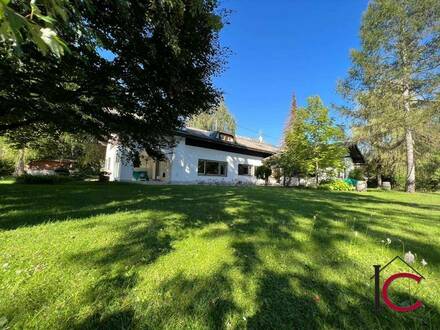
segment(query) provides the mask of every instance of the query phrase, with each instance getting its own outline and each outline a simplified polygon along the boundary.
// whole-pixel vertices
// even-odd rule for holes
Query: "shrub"
[[[262,179],[266,181],[267,182],[269,178],[272,173],[271,167],[266,165],[264,165],[257,167],[255,170],[255,175],[258,179]]]
[[[327,179],[320,181],[320,185],[328,185],[335,182],[336,179],[334,178],[327,178]]]
[[[72,181],[72,178],[68,177],[69,176],[49,175],[30,175],[26,174],[16,178],[16,183],[23,184],[60,184]]]
[[[330,183],[324,184],[319,186],[319,189],[333,191],[351,191],[355,189],[354,186],[353,186],[346,182],[342,180],[337,180],[335,181]]]
[[[357,168],[353,168],[355,169],[351,170],[348,176],[349,178],[357,180],[364,180],[364,169],[359,167]]]
[[[14,171],[14,164],[12,161],[5,159],[0,159],[0,176],[5,176],[12,175]]]
[[[99,182],[109,182],[110,177],[110,173],[106,171],[101,171],[99,174]]]

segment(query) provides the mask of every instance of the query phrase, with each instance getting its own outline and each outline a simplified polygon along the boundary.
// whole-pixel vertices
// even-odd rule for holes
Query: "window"
[[[238,167],[238,175],[252,175],[252,165],[243,164],[239,164]]]
[[[220,138],[222,141],[229,142],[234,142],[234,138],[233,136],[228,134],[220,133]]]
[[[215,176],[227,176],[227,164],[226,162],[222,162],[206,160],[199,160],[198,163],[198,174],[200,175]]]

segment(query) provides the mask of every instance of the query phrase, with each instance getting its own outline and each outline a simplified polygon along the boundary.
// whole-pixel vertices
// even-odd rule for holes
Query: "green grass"
[[[81,329],[93,328],[182,329],[242,328],[257,329],[325,329],[360,328],[365,329],[440,328],[440,194],[409,194],[394,192],[347,193],[262,187],[188,186],[149,186],[124,184],[70,183],[63,185],[28,185],[0,184],[0,328]],[[393,285],[393,299],[400,302],[421,299],[425,307],[412,313],[399,314],[385,308],[377,315],[373,307],[373,282],[369,280],[375,263],[385,264],[390,258],[409,250],[417,254],[416,268],[427,278],[419,284],[402,281]],[[383,277],[404,268],[395,264]],[[420,263],[422,257],[429,263],[425,268]],[[393,241],[389,246],[381,242],[388,238]]]

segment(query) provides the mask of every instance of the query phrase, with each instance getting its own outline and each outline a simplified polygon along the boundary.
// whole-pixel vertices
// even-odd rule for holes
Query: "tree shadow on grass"
[[[66,328],[75,329],[128,329],[133,328],[135,324],[134,319],[134,310],[130,307],[119,306],[124,299],[137,284],[137,276],[134,274],[122,274],[112,275],[109,273],[102,276],[98,282],[89,290],[84,298],[86,304],[93,305],[94,313],[78,322],[66,325]]]
[[[112,215],[124,212],[129,218],[117,224],[104,221],[83,224],[83,229],[96,225],[109,226],[119,234],[116,244],[71,255],[70,262],[83,264],[88,267],[98,267],[102,277],[85,296],[84,305],[98,306],[92,315],[71,326],[78,328],[155,328],[166,327],[172,318],[180,318],[210,328],[225,328],[229,315],[243,312],[232,299],[233,286],[225,268],[208,277],[190,278],[180,275],[164,282],[158,292],[171,292],[173,299],[164,299],[164,306],[155,307],[144,316],[136,314],[133,305],[125,306],[121,303],[137,283],[136,275],[125,275],[124,266],[148,265],[173,251],[173,243],[183,239],[190,233],[214,224],[226,225],[205,232],[203,238],[230,237],[235,262],[232,266],[246,276],[258,273],[257,309],[246,325],[250,328],[315,328],[324,326],[338,328],[357,325],[368,328],[372,319],[377,321],[376,325],[392,325],[392,317],[376,318],[364,314],[363,308],[371,307],[370,297],[354,285],[346,287],[327,282],[317,267],[304,264],[292,258],[277,263],[290,262],[297,272],[276,272],[268,267],[260,254],[261,249],[269,247],[274,254],[281,255],[293,250],[319,258],[321,253],[331,254],[327,261],[320,259],[315,264],[340,269],[352,265],[352,261],[338,255],[337,242],[349,240],[348,231],[342,232],[335,226],[348,219],[345,227],[355,226],[357,230],[368,232],[373,238],[382,239],[385,234],[371,227],[378,224],[361,205],[366,202],[373,205],[388,204],[386,200],[369,195],[292,190],[288,189],[225,187],[174,187],[164,186],[149,187],[129,185],[76,185],[78,186],[55,187],[51,194],[41,188],[30,187],[22,199],[11,196],[1,197],[4,202],[1,209],[6,215],[0,217],[0,229],[10,230],[23,226],[31,226],[51,220],[87,219],[98,214]],[[438,261],[438,255],[432,242],[424,242],[409,239],[409,245],[417,250],[426,250],[431,260]],[[304,230],[297,222],[310,221],[309,243],[305,244],[293,238],[293,234]],[[398,215],[379,208],[373,210],[378,216],[398,219]],[[347,296],[356,300],[358,304],[338,303],[338,299]],[[328,303],[327,308],[318,302],[316,296]],[[152,306],[147,303],[140,310],[150,310]],[[427,217],[421,213],[413,212],[421,219]],[[292,286],[292,281],[296,281],[300,289]],[[18,208],[23,208],[22,212],[13,213]],[[407,207],[415,207],[404,202]]]
[[[162,220],[154,219],[147,222],[143,221],[131,222],[130,227],[121,226],[118,230],[122,232],[123,239],[117,240],[117,243],[111,246],[106,246],[98,248],[93,248],[86,251],[69,256],[70,262],[82,263],[88,267],[98,266],[102,268],[108,268],[120,264],[120,266],[132,267],[155,262],[157,258],[170,252],[173,250],[171,243],[179,237],[173,236],[165,230],[166,228]]]

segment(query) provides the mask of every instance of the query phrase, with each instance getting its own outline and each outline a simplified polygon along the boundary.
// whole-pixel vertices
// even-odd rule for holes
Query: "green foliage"
[[[354,186],[343,180],[336,180],[330,183],[321,184],[319,187],[319,189],[332,191],[352,191],[356,188]]]
[[[307,107],[296,109],[292,109],[295,113],[292,117],[290,128],[286,130],[283,146],[283,150],[280,154],[273,158],[274,164],[281,167],[285,176],[318,174],[328,168],[337,169],[343,167],[343,157],[346,155],[347,151],[343,144],[344,134],[341,128],[335,125],[333,121],[328,114],[328,110],[318,96],[307,98]]]
[[[365,180],[365,176],[364,169],[360,167],[357,167],[350,171],[350,174],[349,172],[348,177],[356,180]]]
[[[17,177],[15,182],[19,184],[60,184],[70,182],[74,179],[70,177],[65,175],[30,175],[24,174],[26,175],[19,176]]]
[[[267,182],[272,173],[272,171],[271,167],[265,164],[262,165],[255,168],[255,175],[258,179],[262,179],[266,181]]]
[[[352,63],[348,78],[340,83],[339,90],[346,99],[352,102],[351,107],[343,108],[343,112],[353,118],[355,140],[368,142],[372,147],[381,150],[377,153],[382,157],[389,150],[400,149],[401,153],[407,152],[406,165],[407,169],[406,182],[407,190],[411,192],[415,190],[416,173],[415,166],[417,154],[412,148],[419,149],[426,145],[433,145],[438,141],[440,132],[439,123],[435,118],[439,108],[439,100],[438,96],[439,78],[438,68],[439,64],[438,50],[440,46],[440,30],[437,25],[440,20],[440,2],[436,0],[376,0],[370,2],[362,20],[361,31],[361,49],[351,53]]]
[[[419,169],[420,177],[419,183],[419,187],[424,190],[436,191],[440,191],[440,152],[430,155],[424,159],[422,159]]]
[[[61,18],[65,23],[67,19],[67,11],[74,10],[73,2],[62,0],[52,1],[48,0],[32,1],[20,1],[0,0],[0,39],[4,44],[4,46],[9,47],[19,55],[23,52],[21,46],[30,41],[45,55],[49,52],[58,57],[62,56],[68,48],[64,41],[58,35],[55,29],[56,18]]]
[[[95,175],[99,173],[105,154],[105,147],[98,141],[94,137],[87,134],[70,134],[65,133],[49,136],[45,134],[38,138],[25,144],[24,155],[24,165],[30,161],[35,160],[71,160],[75,161],[75,169],[82,175]],[[10,163],[15,164],[18,162],[21,145],[9,142],[9,140],[4,138],[0,140],[0,157],[5,159]]]
[[[9,176],[13,174],[14,170],[14,162],[8,159],[0,159],[0,177],[3,176]]]
[[[236,128],[236,122],[233,116],[229,111],[223,100],[221,103],[209,112],[197,114],[188,119],[186,123],[187,126],[206,130],[211,131],[220,131],[235,134]]]
[[[116,134],[120,143],[131,150],[143,147],[151,156],[160,156],[162,147],[168,146],[175,130],[182,127],[186,118],[208,110],[218,103],[220,93],[214,88],[211,79],[221,68],[223,61],[218,40],[218,33],[222,26],[216,0],[111,1],[94,1],[92,11],[86,1],[75,1],[75,10],[66,11],[66,20],[57,21],[56,30],[59,37],[69,45],[69,52],[59,58],[43,55],[28,38],[21,45],[22,52],[20,56],[12,55],[8,43],[0,40],[0,102],[2,109],[0,116],[0,134],[8,133],[15,142],[22,144],[38,139],[44,135],[54,135],[64,132],[74,134],[89,134],[101,141],[107,141]],[[18,1],[15,11],[24,17],[29,11],[24,1]]]

